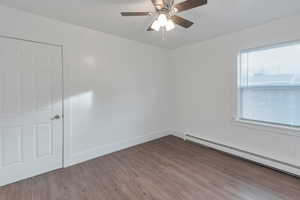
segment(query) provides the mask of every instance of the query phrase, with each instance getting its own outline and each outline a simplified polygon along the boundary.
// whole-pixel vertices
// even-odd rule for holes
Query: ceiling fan
[[[153,16],[155,17],[155,21],[147,28],[147,31],[159,31],[160,29],[164,32],[169,31],[175,28],[175,24],[176,24],[185,28],[187,28],[191,27],[194,23],[188,20],[176,15],[178,13],[197,7],[202,6],[207,4],[207,0],[186,0],[180,3],[176,4],[174,4],[174,0],[151,0],[155,8],[155,12],[121,12],[122,17],[123,16]]]

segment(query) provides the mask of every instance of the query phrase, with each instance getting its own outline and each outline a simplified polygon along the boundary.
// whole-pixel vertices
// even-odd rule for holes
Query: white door
[[[62,117],[62,79],[61,48],[57,46],[0,37],[0,186],[62,167],[62,141],[63,133],[61,115]]]

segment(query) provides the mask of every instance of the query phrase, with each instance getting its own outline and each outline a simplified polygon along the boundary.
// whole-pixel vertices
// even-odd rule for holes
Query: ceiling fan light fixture
[[[157,20],[155,20],[153,24],[151,26],[152,29],[158,32],[159,31],[161,26],[160,25],[159,21]]]
[[[175,28],[175,25],[173,21],[169,19],[166,25],[166,31],[170,31]]]
[[[146,31],[151,32],[151,31],[155,31],[159,32],[162,27],[163,36],[167,32],[165,31],[169,31],[175,28],[175,24],[187,29],[191,27],[194,23],[191,21],[177,15],[175,14],[185,11],[202,6],[206,5],[208,2],[208,0],[180,0],[183,2],[177,3],[175,5],[174,0],[151,0],[152,3],[156,11],[152,12],[121,12],[121,16],[155,16],[155,20],[152,24],[147,27]]]
[[[168,22],[168,18],[167,18],[166,14],[160,14],[158,17],[157,21],[158,21],[161,27],[162,27],[166,26]]]

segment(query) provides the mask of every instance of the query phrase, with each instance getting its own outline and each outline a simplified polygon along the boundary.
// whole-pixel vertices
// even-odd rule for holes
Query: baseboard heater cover
[[[285,162],[271,158],[254,153],[243,150],[230,146],[219,143],[209,140],[201,138],[197,136],[194,136],[189,134],[185,134],[185,140],[193,142],[222,152],[242,159],[247,160],[256,164],[273,169],[274,170],[282,172],[300,178],[300,166],[295,165]],[[241,155],[237,155],[237,153],[242,154],[248,155],[252,157],[258,158],[258,159],[273,163],[279,164],[286,167],[290,168],[292,170],[283,169],[279,167],[273,166],[272,164],[268,164],[261,162],[256,159],[247,158],[247,157]],[[221,150],[223,149],[228,149],[226,150]]]

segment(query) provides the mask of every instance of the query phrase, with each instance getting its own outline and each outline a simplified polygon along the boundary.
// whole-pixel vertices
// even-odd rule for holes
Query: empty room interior
[[[300,200],[300,0],[294,0],[50,0],[0,0],[0,200]]]

